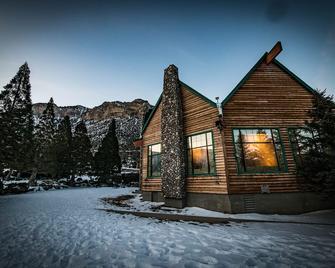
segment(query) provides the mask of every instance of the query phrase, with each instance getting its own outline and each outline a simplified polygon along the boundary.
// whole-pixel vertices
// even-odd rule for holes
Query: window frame
[[[291,149],[291,150],[296,167],[297,170],[299,166],[303,166],[303,160],[301,156],[300,147],[298,150],[299,154],[298,156],[297,151],[294,147],[294,142],[292,142],[291,138],[291,134],[290,132],[295,130],[300,129],[308,130],[309,129],[303,126],[298,126],[294,127],[288,127],[287,129],[288,137]],[[314,140],[315,134],[316,133],[311,132],[311,134]],[[297,143],[298,145],[298,141],[295,135],[296,144]],[[297,159],[299,158],[300,160]],[[300,165],[299,163],[300,161]]]
[[[216,162],[215,144],[214,140],[213,129],[199,132],[197,132],[184,136],[187,138],[185,139],[186,145],[186,167],[187,165],[186,172],[186,176],[189,177],[204,177],[215,176],[217,175]],[[214,170],[211,174],[211,172],[207,173],[194,173],[193,162],[193,153],[191,161],[192,165],[191,170],[192,168],[192,172],[190,175],[189,170],[189,150],[195,149],[200,147],[193,148],[189,148],[188,143],[188,138],[199,135],[203,134],[207,134],[207,133],[210,133],[212,140],[212,145],[208,145],[207,136],[207,135],[206,136],[206,142],[207,156],[208,164],[210,165],[208,150],[208,146],[212,146],[213,148],[213,162]]]
[[[286,157],[286,153],[282,137],[281,138],[280,128],[276,127],[272,127],[266,126],[267,127],[259,126],[261,127],[258,126],[254,127],[231,127],[232,142],[234,150],[234,155],[236,163],[237,169],[237,175],[249,175],[247,174],[253,175],[274,174],[288,173],[288,166]],[[280,165],[277,152],[275,145],[280,144],[283,161],[283,170],[277,169],[279,170],[267,171],[247,171],[240,166],[239,161],[237,156],[236,145],[234,134],[234,130],[256,130],[260,129],[277,130],[278,134],[279,142],[274,142],[273,138],[273,134],[271,130],[272,142],[274,146],[275,156],[277,160],[278,168],[280,168]],[[244,151],[243,153],[243,158],[244,156]]]
[[[151,167],[152,165],[152,160],[149,159],[152,159],[152,153],[151,155],[149,154],[150,150],[150,147],[156,145],[160,144],[161,146],[161,152],[159,154],[160,156],[161,157],[162,153],[162,147],[161,142],[156,142],[158,143],[155,143],[147,145],[147,178],[161,178],[161,163],[160,166],[160,172],[159,172],[160,174],[156,176],[150,175],[149,172],[150,170],[151,172],[152,175],[152,167],[149,170],[149,166],[151,163]],[[162,159],[160,157],[160,162],[161,160]]]

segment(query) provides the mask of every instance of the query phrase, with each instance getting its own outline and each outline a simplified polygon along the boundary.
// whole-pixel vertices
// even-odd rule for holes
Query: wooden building
[[[275,58],[283,50],[279,41],[269,53],[265,53],[229,95],[218,105],[184,83],[178,78],[178,69],[172,65],[165,70],[163,92],[144,125],[141,138],[135,142],[141,149],[141,175],[140,185],[144,200],[155,201],[164,201],[166,205],[175,207],[194,206],[233,213],[250,212],[277,213],[294,213],[332,207],[335,202],[315,193],[301,191],[301,181],[296,173],[296,162],[300,159],[299,143],[296,138],[296,131],[303,131],[304,122],[309,119],[307,113],[312,107],[314,90],[295,75]]]

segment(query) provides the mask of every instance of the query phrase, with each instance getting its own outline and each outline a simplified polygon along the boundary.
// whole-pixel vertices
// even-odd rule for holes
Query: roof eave
[[[268,53],[266,51],[263,55],[257,62],[249,71],[235,87],[221,103],[222,108],[231,98],[240,88],[249,78],[250,76],[257,68],[265,59]]]
[[[157,109],[161,101],[162,97],[162,92],[154,107],[149,116],[143,125],[142,132],[141,131],[141,135],[142,137],[144,133],[146,129],[146,128],[148,125],[150,121]]]
[[[212,106],[216,108],[217,106],[217,104],[216,103],[212,101],[208,98],[203,95],[196,90],[191,87],[185,83],[179,80],[180,84],[186,87],[187,91],[188,90],[199,97],[206,102]]]
[[[275,64],[281,69],[285,72],[287,73],[297,82],[308,91],[313,94],[317,93],[316,92],[316,91],[301,79],[286,67],[276,59],[274,59],[273,62]]]

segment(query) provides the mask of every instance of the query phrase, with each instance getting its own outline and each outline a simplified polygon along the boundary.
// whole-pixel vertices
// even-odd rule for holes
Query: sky
[[[179,70],[179,79],[214,101],[217,95],[222,101],[264,53],[270,50],[277,41],[282,41],[283,51],[276,58],[313,88],[327,89],[329,94],[335,94],[335,1],[288,1],[284,0],[254,1],[217,1],[203,0],[185,1],[124,1],[102,0],[98,1],[78,0],[59,1],[43,0],[12,0],[8,1],[0,0],[0,85],[4,87],[16,73],[20,65],[27,61],[31,70],[32,102],[47,102],[52,96],[58,106],[75,105],[79,104],[89,107],[94,107],[105,101],[131,101],[137,98],[145,99],[154,105],[162,90],[164,69],[170,64],[175,64]]]

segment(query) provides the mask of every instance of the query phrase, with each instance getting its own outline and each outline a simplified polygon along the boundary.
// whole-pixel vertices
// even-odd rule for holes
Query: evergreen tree
[[[4,127],[5,129],[4,118],[4,113],[2,110],[1,105],[1,101],[0,103],[0,178],[2,178],[3,173],[2,175],[3,170],[5,167],[5,134]]]
[[[55,145],[56,154],[57,168],[57,177],[61,178],[62,177],[69,177],[72,173],[72,138],[71,125],[70,120],[68,116],[65,116],[63,120],[60,123],[56,132]]]
[[[91,150],[92,146],[89,138],[87,133],[87,129],[83,120],[75,127],[75,131],[73,137],[72,155],[73,163],[73,175],[79,175],[90,174],[92,170],[93,158]]]
[[[333,100],[333,96],[328,96],[325,90],[316,93],[314,101],[314,106],[309,113],[312,119],[311,121],[306,122],[306,128],[312,135],[303,136],[299,137],[302,142],[302,149],[304,152],[302,164],[298,168],[298,172],[305,178],[304,182],[307,186],[308,190],[311,190],[323,192],[331,192],[335,191],[335,104]]]
[[[119,145],[118,140],[116,134],[116,129],[115,122],[114,118],[109,126],[108,132],[104,139],[103,139],[98,151],[95,155],[95,173],[101,178],[107,178],[115,173],[119,173],[121,170],[121,161],[119,153]]]
[[[9,84],[6,85],[0,95],[0,146],[1,162],[0,166],[17,170],[19,173],[27,170],[31,168],[33,151],[33,118],[31,96],[30,71],[27,63],[24,63]]]
[[[56,161],[55,142],[56,120],[55,122],[54,105],[53,98],[50,99],[36,127],[35,136],[35,167],[37,171],[53,177],[56,175]]]

